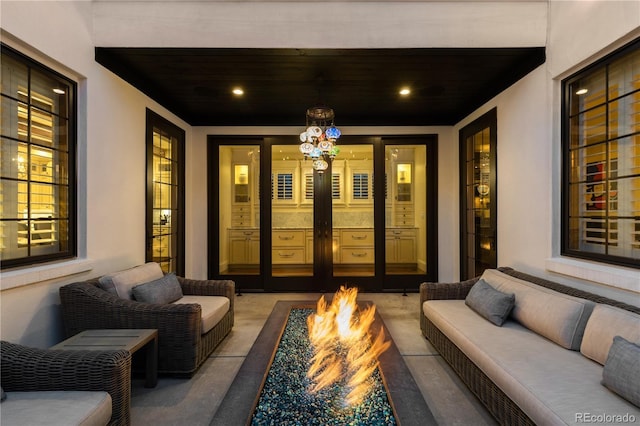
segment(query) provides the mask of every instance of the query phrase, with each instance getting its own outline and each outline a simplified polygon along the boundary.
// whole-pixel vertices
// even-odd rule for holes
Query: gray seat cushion
[[[609,390],[601,384],[603,369],[601,365],[583,356],[580,352],[568,350],[514,321],[508,320],[499,328],[488,322],[479,320],[478,315],[466,306],[463,300],[428,300],[423,305],[423,313],[538,425],[561,425],[578,423],[575,413],[605,413],[609,415],[623,415],[628,412],[640,420],[640,409]]]
[[[94,392],[84,391],[36,391],[32,392],[7,392],[7,399],[0,404],[0,423],[7,426],[14,425],[44,426],[61,425],[103,426],[108,424],[112,415],[112,401],[110,395],[106,392],[98,391]]]
[[[227,297],[219,296],[210,296],[186,295],[174,302],[174,304],[188,304],[195,303],[200,305],[202,310],[202,329],[201,334],[204,334],[211,330],[227,313],[230,307],[230,301]]]

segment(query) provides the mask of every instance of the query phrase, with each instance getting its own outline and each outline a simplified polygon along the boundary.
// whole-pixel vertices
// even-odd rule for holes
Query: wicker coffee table
[[[145,376],[145,387],[155,387],[157,384],[157,376],[158,346],[157,342],[158,334],[156,329],[97,329],[95,330],[86,330],[52,347],[51,349],[80,350],[103,350],[126,349],[132,354],[144,347],[146,351]]]

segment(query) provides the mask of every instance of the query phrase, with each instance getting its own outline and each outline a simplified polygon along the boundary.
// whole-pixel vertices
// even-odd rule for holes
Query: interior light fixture
[[[237,96],[242,96],[244,94],[244,90],[241,88],[237,87],[232,90],[232,93]]]
[[[404,87],[399,90],[399,94],[402,96],[408,96],[411,92],[411,91],[408,87]]]
[[[584,88],[582,88],[576,91],[576,95],[583,95],[587,93],[588,91],[588,89]]]
[[[55,93],[60,95],[65,94],[65,91],[62,89],[58,88],[54,88],[53,91]]]
[[[329,162],[333,160],[339,152],[339,148],[336,144],[337,139],[341,136],[341,131],[334,126],[334,113],[333,109],[322,106],[318,106],[307,109],[306,114],[306,130],[300,134],[300,139],[301,143],[299,148],[305,159],[311,158],[313,161],[312,167],[320,173],[328,168]]]

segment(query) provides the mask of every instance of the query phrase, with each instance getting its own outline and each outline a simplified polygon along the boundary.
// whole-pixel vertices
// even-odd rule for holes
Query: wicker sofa
[[[482,276],[456,283],[423,283],[420,287],[420,323],[422,332],[457,374],[500,424],[510,425],[561,424],[587,423],[591,412],[600,415],[626,415],[640,420],[640,408],[603,386],[603,370],[611,343],[610,335],[622,334],[638,346],[640,338],[640,308],[533,276],[506,267],[487,271]],[[515,291],[515,306],[502,326],[497,326],[486,320],[465,303],[468,294],[481,277],[491,285],[502,280]],[[570,330],[574,333],[566,346],[558,344],[554,333],[559,335],[563,325],[554,324],[556,316],[569,317],[569,309],[554,313],[556,298],[562,303],[572,303],[579,307],[577,313],[581,317]],[[535,324],[525,326],[518,315],[530,308],[534,308],[530,318]],[[607,312],[624,317],[624,327],[613,321]],[[528,298],[527,292],[536,293],[537,305]],[[600,353],[599,358],[593,354],[595,346]],[[525,307],[520,307],[519,303],[530,303]],[[491,274],[498,279],[491,282]],[[536,323],[544,323],[540,329]]]
[[[60,287],[60,294],[64,331],[67,338],[87,329],[110,329],[127,328],[158,329],[158,373],[183,376],[192,376],[215,348],[231,330],[234,323],[234,310],[235,282],[228,280],[197,280],[177,277],[186,302],[180,301],[165,304],[147,303],[122,298],[101,288],[99,278],[74,283]],[[210,330],[203,333],[203,302],[207,302],[208,296],[215,296],[228,299],[228,311],[215,322]]]
[[[6,400],[0,404],[0,423],[8,425],[34,425],[38,424],[93,425],[130,425],[131,356],[127,350],[95,351],[78,351],[39,349],[3,341],[0,344],[1,380],[2,389],[6,392]]]

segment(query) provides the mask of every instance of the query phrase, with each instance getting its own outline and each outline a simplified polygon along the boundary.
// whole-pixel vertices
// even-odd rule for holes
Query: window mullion
[[[637,136],[640,125],[635,96],[640,90],[640,38],[619,51],[563,81],[563,124],[566,128],[563,132],[563,190],[562,250],[561,254],[621,265],[636,267],[640,264],[637,250],[634,249],[638,199],[640,161],[634,153],[638,148]]]
[[[610,155],[609,157],[610,149],[610,113],[611,103],[609,100],[609,90],[610,86],[609,75],[609,66],[605,66],[605,148],[605,158],[604,177],[605,189],[604,187],[605,195],[605,254],[609,255],[610,244],[611,222],[609,214],[610,203],[609,196],[610,180],[609,182],[610,174]]]

